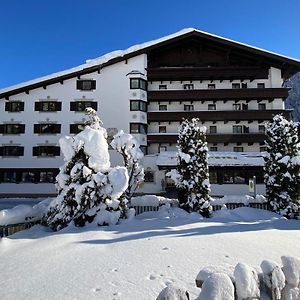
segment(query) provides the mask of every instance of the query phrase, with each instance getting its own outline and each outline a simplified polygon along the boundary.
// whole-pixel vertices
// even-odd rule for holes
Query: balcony
[[[267,121],[272,119],[274,115],[279,114],[283,114],[288,119],[291,110],[223,110],[214,110],[212,111],[163,111],[147,112],[147,118],[148,122],[166,122],[175,121],[180,122],[183,118],[186,119],[198,118],[202,121],[237,121],[260,120],[265,120]]]
[[[252,80],[257,79],[268,79],[268,69],[264,68],[256,67],[165,67],[161,68],[149,68],[147,72],[148,81],[167,81],[198,80],[221,80],[248,79]]]
[[[233,134],[207,134],[207,142],[210,143],[249,143],[249,142],[253,143],[257,143],[264,142],[265,138],[265,134],[259,133],[253,133],[235,134],[231,133]],[[177,142],[178,136],[177,134],[148,134],[147,137],[147,142],[150,143],[172,143],[172,144]]]
[[[214,89],[192,90],[178,90],[148,91],[148,102],[173,101],[188,101],[211,100],[253,100],[268,99],[281,98],[285,99],[288,95],[289,88],[246,88],[244,89]]]

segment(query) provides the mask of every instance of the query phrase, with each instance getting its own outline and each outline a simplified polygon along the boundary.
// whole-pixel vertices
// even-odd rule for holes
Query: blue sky
[[[1,2],[0,13],[0,89],[11,85],[72,67],[82,63],[87,59],[96,57],[110,51],[127,48],[132,45],[164,36],[186,27],[192,27],[292,57],[300,59],[300,25],[299,18],[300,0],[253,0],[249,1],[241,0],[217,0],[213,1],[191,0],[178,1],[160,0],[107,0],[10,0]]]

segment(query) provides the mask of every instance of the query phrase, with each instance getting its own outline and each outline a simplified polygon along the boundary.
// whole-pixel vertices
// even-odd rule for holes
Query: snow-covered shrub
[[[267,199],[274,211],[283,215],[289,218],[298,218],[300,215],[300,145],[298,137],[298,124],[292,121],[288,121],[282,115],[276,115],[271,122],[266,125],[266,152],[264,156],[265,164],[264,170],[265,174],[266,194]]]
[[[211,198],[209,197],[210,188],[208,166],[208,151],[206,139],[206,127],[198,125],[199,120],[195,118],[191,120],[184,120],[179,128],[179,135],[177,143],[178,153],[178,161],[179,159],[177,170],[173,170],[167,174],[174,180],[174,182],[178,189],[178,197],[181,207],[189,211],[195,211],[200,212],[204,217],[209,217],[212,211],[212,207],[210,203]]]
[[[128,186],[128,174],[125,167],[119,167],[111,168],[105,129],[100,126],[101,121],[93,109],[88,108],[86,112],[89,117],[87,125],[83,131],[73,137],[64,137],[59,140],[60,146],[64,156],[65,164],[60,169],[57,179],[58,196],[52,201],[47,212],[43,218],[43,223],[55,230],[59,230],[73,221],[76,226],[83,226],[87,222],[92,222],[98,214],[96,220],[98,225],[115,224],[124,213],[124,208],[127,204],[121,203],[119,199]]]
[[[124,196],[129,200],[141,182],[142,183],[144,179],[144,170],[140,163],[144,155],[140,148],[140,145],[136,139],[130,134],[124,133],[122,129],[116,135],[115,134],[111,143],[112,148],[122,155],[124,163],[124,165],[127,169],[129,177],[128,187],[125,192]]]
[[[300,260],[294,257],[288,256],[283,256],[281,257],[282,265],[283,265],[282,270],[285,276],[286,282],[290,285],[294,287],[300,287]]]
[[[189,300],[189,294],[187,290],[183,288],[171,285],[169,285],[162,290],[156,299],[157,300]]]
[[[235,285],[237,297],[238,300],[251,299],[260,299],[260,295],[259,282],[258,275],[255,269],[243,263],[238,263],[235,268],[234,273],[235,281]]]
[[[281,298],[282,291],[285,286],[285,276],[280,267],[276,262],[268,260],[264,260],[261,264],[261,268],[263,272],[263,279],[264,283],[267,287],[268,293],[271,297],[272,300],[280,300]]]
[[[205,280],[202,286],[202,289],[200,294],[197,300],[234,300],[234,287],[232,282],[230,278],[227,274],[221,273],[214,273]]]

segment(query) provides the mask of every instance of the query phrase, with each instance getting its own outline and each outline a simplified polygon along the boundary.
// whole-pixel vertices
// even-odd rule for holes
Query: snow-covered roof
[[[113,51],[99,57],[92,59],[87,60],[86,63],[80,65],[63,71],[54,73],[46,76],[41,77],[25,82],[5,88],[0,90],[0,97],[3,97],[5,93],[15,90],[34,85],[38,83],[47,81],[56,78],[68,75],[74,73],[90,69],[94,67],[101,66],[108,63],[113,60],[118,58],[122,59],[129,55],[145,50],[151,47],[184,35],[192,33],[197,33],[205,36],[210,38],[214,38],[224,42],[234,43],[237,46],[244,47],[261,52],[261,54],[268,54],[273,56],[278,59],[285,59],[300,66],[300,60],[299,60],[285,56],[269,51],[243,43],[242,43],[203,31],[193,28],[185,28],[175,33],[165,36],[161,38],[150,41],[132,46],[124,50],[119,50]]]
[[[209,166],[264,166],[264,161],[260,152],[240,152],[242,153],[236,152],[209,152],[209,156],[208,161]],[[177,166],[177,151],[166,151],[158,154],[157,155],[156,165],[160,166]]]

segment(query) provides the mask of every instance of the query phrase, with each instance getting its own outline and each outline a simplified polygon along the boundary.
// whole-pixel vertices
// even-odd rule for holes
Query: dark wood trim
[[[29,92],[30,90],[47,86],[53,84],[76,77],[80,78],[81,75],[88,74],[99,71],[99,69],[114,64],[118,62],[125,61],[140,54],[144,53],[149,55],[151,51],[155,51],[164,47],[168,47],[177,43],[179,43],[187,39],[193,39],[209,41],[217,45],[226,46],[227,51],[232,49],[236,52],[239,51],[244,55],[249,54],[253,59],[253,55],[260,57],[264,60],[268,60],[269,65],[279,67],[283,72],[283,78],[288,78],[300,70],[300,61],[295,60],[252,47],[222,38],[196,31],[193,31],[186,33],[155,44],[136,51],[131,52],[121,57],[114,58],[105,63],[85,68],[81,70],[69,73],[52,78],[40,81],[32,84],[28,84],[22,87],[17,88],[0,93],[0,99],[5,98],[7,99],[11,96],[25,92]]]
[[[254,142],[258,143],[259,142],[263,142],[265,139],[265,134],[255,133],[250,133],[248,134],[208,134],[207,137],[207,142],[212,143],[235,143],[239,142],[243,143]],[[167,135],[169,134],[153,135],[147,135],[147,140],[148,144],[155,143],[176,143],[178,138],[178,135],[173,134]]]
[[[147,73],[149,81],[153,81],[186,80],[214,80],[219,79],[223,80],[246,79],[268,79],[268,69],[264,68],[256,67],[234,67],[230,66],[228,67],[192,67],[188,68],[182,67],[167,68],[169,67],[159,68],[149,68]]]
[[[175,121],[180,122],[183,118],[187,119],[198,118],[202,121],[230,121],[228,120],[236,121],[271,120],[273,116],[279,114],[283,114],[288,119],[292,110],[241,110],[233,111],[235,110],[221,111],[216,110],[214,111],[192,111],[170,112],[166,111],[148,112],[147,117],[148,122],[164,122]]]
[[[148,102],[171,101],[181,101],[188,100],[186,101],[205,100],[235,100],[233,99],[244,100],[249,99],[253,100],[262,99],[287,98],[289,89],[287,88],[246,88],[244,89],[218,89],[188,90],[174,90],[152,91],[148,91]]]

